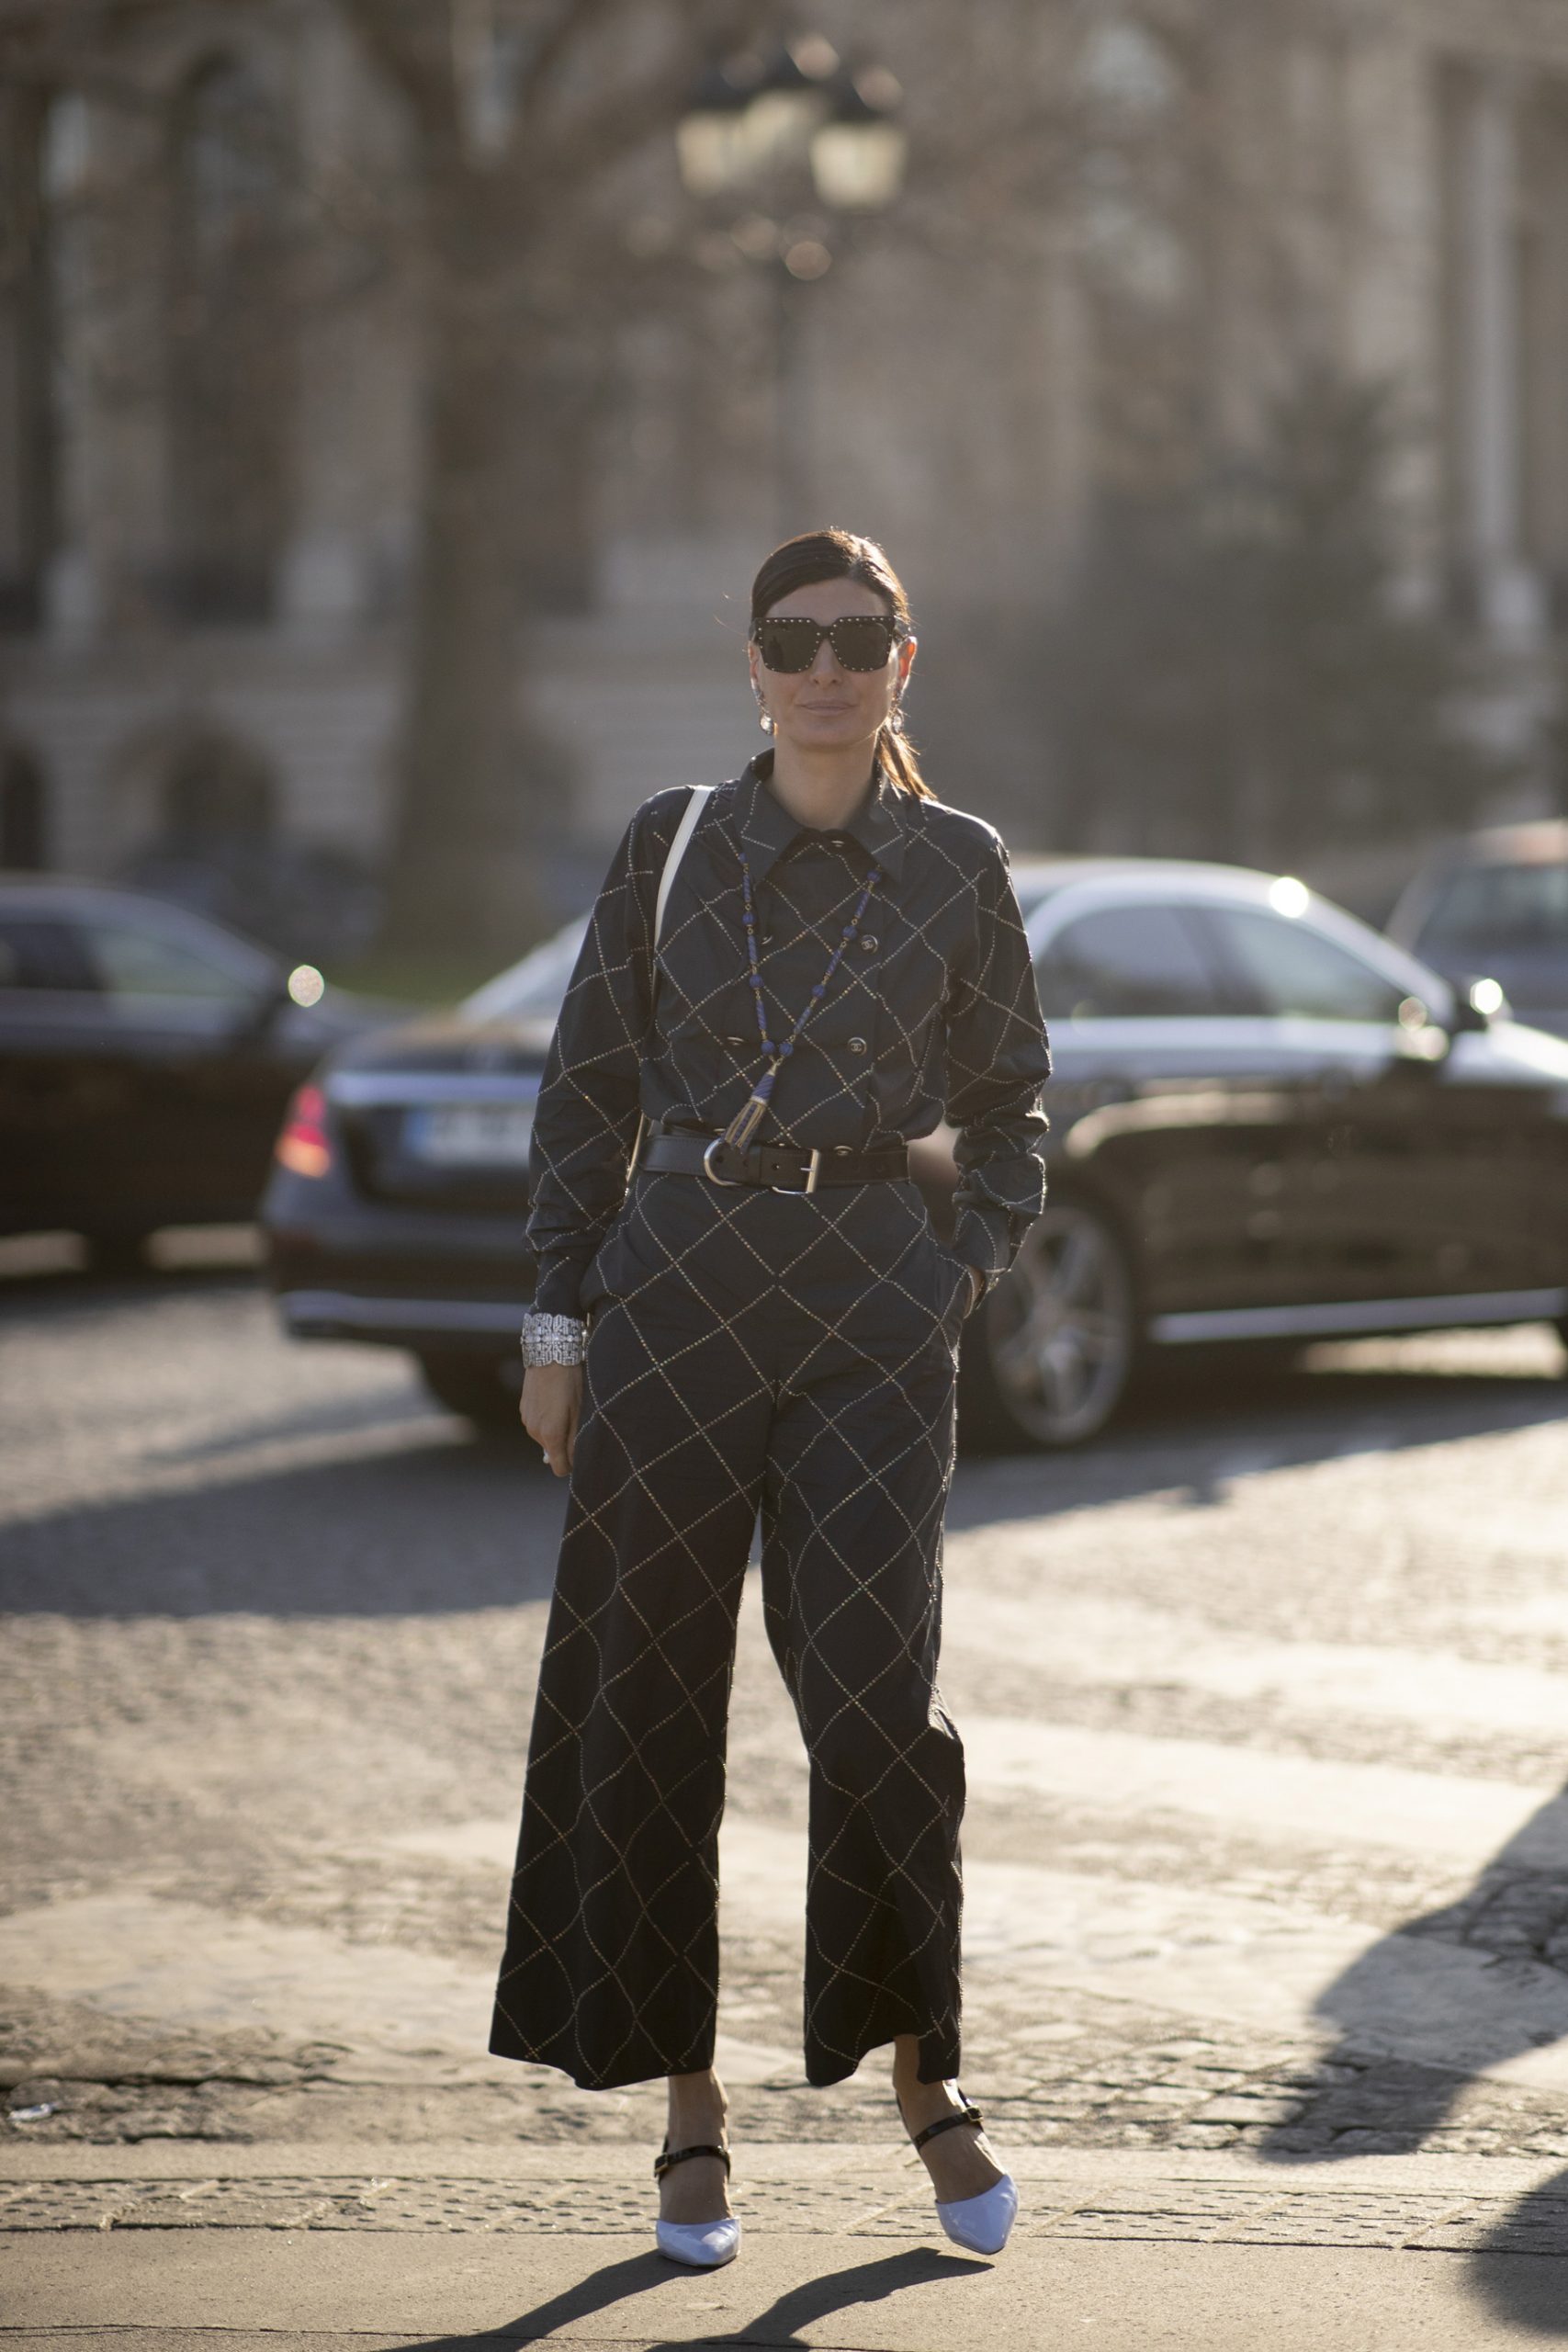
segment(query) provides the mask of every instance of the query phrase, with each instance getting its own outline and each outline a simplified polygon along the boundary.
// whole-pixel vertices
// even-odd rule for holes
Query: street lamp
[[[675,130],[680,176],[688,193],[699,199],[712,198],[738,185],[743,174],[741,125],[751,101],[750,90],[716,63],[703,74]]]
[[[842,76],[831,115],[815,130],[810,141],[810,164],[818,193],[824,205],[841,211],[883,209],[897,198],[902,184],[908,148],[907,134],[894,115],[901,95],[896,78],[884,68],[871,68],[856,77]]]
[[[780,46],[756,77],[742,119],[742,167],[752,180],[797,168],[807,155],[812,137],[828,114],[831,84],[840,62],[830,43],[819,35],[808,35]]]
[[[675,131],[679,168],[686,191],[700,201],[753,187],[764,181],[808,168],[820,201],[837,210],[879,210],[895,200],[902,183],[908,141],[897,115],[902,94],[895,75],[876,65],[852,74],[823,36],[808,35],[781,47],[765,63],[710,64],[700,78]]]
[[[711,64],[700,79],[676,130],[677,162],[686,193],[705,205],[750,199],[728,231],[735,251],[772,267],[777,293],[780,497],[786,526],[796,527],[805,489],[808,441],[798,359],[797,288],[826,275],[834,262],[826,222],[801,212],[800,197],[832,214],[872,213],[893,203],[902,185],[908,141],[897,115],[902,95],[896,78],[882,66],[849,73],[826,38],[809,33],[782,45],[770,57]]]

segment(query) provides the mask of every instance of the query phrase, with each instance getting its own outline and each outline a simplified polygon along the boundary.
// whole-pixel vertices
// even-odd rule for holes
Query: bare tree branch
[[[575,45],[624,6],[624,0],[561,0],[553,22],[536,40],[519,81],[517,113],[519,127],[536,119],[548,94],[554,76]]]
[[[448,0],[338,0],[343,13],[372,56],[410,108],[424,138],[437,150],[457,151],[461,144],[460,104],[451,59]]]
[[[68,88],[129,112],[158,113],[164,99],[132,73],[117,69],[106,53],[105,43],[116,17],[128,13],[124,0],[118,9],[107,0],[0,0],[0,85],[53,94]]]
[[[25,88],[50,95],[69,90],[131,114],[159,117],[167,110],[164,94],[149,89],[133,76],[117,73],[97,61],[82,59],[75,51],[52,45],[24,51],[17,42],[0,38],[0,87]]]
[[[526,174],[576,188],[604,175],[607,163],[627,161],[654,139],[669,138],[697,74],[708,57],[734,46],[749,31],[755,32],[757,10],[741,0],[686,0],[675,9],[676,35],[661,65],[609,93],[601,103],[572,112],[563,110],[520,161]],[[603,0],[586,0],[586,6],[601,6]]]

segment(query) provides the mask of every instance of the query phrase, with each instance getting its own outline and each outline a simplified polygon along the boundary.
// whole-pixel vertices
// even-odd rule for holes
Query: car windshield
[[[466,1018],[477,1021],[554,1019],[558,1013],[589,922],[584,913],[463,1001],[458,1010]],[[1018,878],[1017,887],[1021,910],[1026,917],[1057,884],[1035,879],[1026,874]]]
[[[468,1018],[479,1022],[556,1017],[564,996],[587,928],[587,916],[578,918],[462,1001],[459,1011]]]
[[[1027,919],[1062,886],[1056,878],[1041,878],[1015,869],[1012,878],[1021,914]]]
[[[1472,944],[1499,947],[1568,946],[1568,863],[1478,865],[1457,870],[1441,886],[1421,933],[1420,945],[1426,949]]]

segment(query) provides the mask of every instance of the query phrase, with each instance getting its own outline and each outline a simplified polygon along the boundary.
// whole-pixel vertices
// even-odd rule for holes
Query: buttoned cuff
[[[960,1214],[954,1230],[953,1252],[982,1276],[984,1284],[982,1297],[1011,1263],[1015,1251],[1010,1219],[1004,1210],[991,1204],[970,1204]]]

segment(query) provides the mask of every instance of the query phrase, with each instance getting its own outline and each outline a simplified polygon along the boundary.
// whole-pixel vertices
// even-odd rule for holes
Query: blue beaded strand
[[[857,935],[882,870],[872,865],[852,920],[843,926],[820,982],[814,985],[787,1037],[776,1045],[770,1037],[756,940],[757,926],[750,860],[741,853],[743,911],[750,974],[762,1052],[772,1059],[734,1119],[724,1132],[724,1140],[741,1149],[747,1148],[764,1117],[781,1066],[792,1055],[812,1012],[827,993],[846,949]]]

